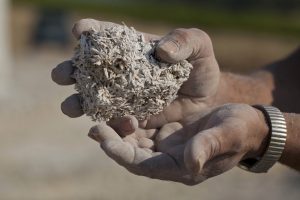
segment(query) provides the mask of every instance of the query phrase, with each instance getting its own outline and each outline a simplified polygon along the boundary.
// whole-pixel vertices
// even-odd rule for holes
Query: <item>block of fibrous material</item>
[[[76,69],[74,73],[74,77],[76,81],[75,87],[82,97],[82,106],[85,114],[92,117],[93,120],[107,120],[128,115],[134,115],[137,119],[141,120],[145,119],[149,116],[159,113],[177,97],[177,93],[184,81],[188,80],[192,65],[185,60],[179,62],[175,64],[164,63],[157,60],[154,55],[156,45],[157,41],[146,42],[142,34],[124,25],[120,25],[104,29],[100,32],[97,32],[93,29],[81,35],[80,42],[76,48],[73,63]]]

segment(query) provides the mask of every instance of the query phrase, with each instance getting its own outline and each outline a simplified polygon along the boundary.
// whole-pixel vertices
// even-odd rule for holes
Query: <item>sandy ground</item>
[[[71,49],[63,50],[54,48],[32,49],[20,49],[14,59],[14,67],[13,82],[10,97],[0,100],[0,199],[24,200],[59,199],[93,199],[110,200],[127,199],[132,200],[175,199],[203,199],[207,200],[228,199],[241,199],[250,200],[254,199],[291,200],[298,200],[300,196],[300,174],[279,164],[267,174],[255,175],[236,168],[225,174],[214,178],[194,187],[190,187],[175,183],[159,181],[133,175],[128,172],[106,157],[97,144],[86,136],[89,129],[93,124],[86,116],[79,119],[69,119],[60,112],[60,102],[68,95],[74,92],[72,87],[60,87],[54,84],[50,78],[51,69],[58,63],[71,56]],[[228,69],[243,71],[250,67],[254,68],[285,55],[297,45],[296,40],[283,40],[282,38],[266,39],[266,36],[256,37],[238,34],[213,32],[212,34],[218,60]],[[168,30],[164,28],[155,28],[162,33]],[[149,26],[143,30],[154,30]],[[145,27],[136,23],[141,28]],[[242,70],[239,66],[244,66]]]

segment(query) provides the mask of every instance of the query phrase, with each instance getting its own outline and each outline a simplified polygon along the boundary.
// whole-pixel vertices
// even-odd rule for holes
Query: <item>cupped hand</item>
[[[218,88],[220,72],[213,50],[213,46],[209,37],[206,33],[198,29],[176,29],[165,36],[161,38],[155,35],[143,33],[146,40],[147,41],[160,39],[155,51],[156,57],[162,61],[170,63],[175,63],[181,60],[187,59],[193,66],[189,79],[183,84],[178,94],[178,98],[175,100],[160,113],[154,116],[150,116],[147,120],[140,122],[140,127],[147,128],[157,128],[162,126],[167,123],[178,121],[193,113],[201,111],[207,108],[212,103],[212,99],[216,93]],[[71,61],[65,61],[57,66],[52,72],[52,79],[57,83],[61,85],[67,85],[74,84],[75,80],[71,77],[74,71]],[[89,19],[82,19],[74,25],[73,32],[74,36],[78,39],[82,33],[91,29],[92,27],[101,32],[104,28],[119,25],[110,22],[106,22]],[[62,112],[70,117],[78,117],[83,115],[80,102],[80,96],[77,94],[73,94],[64,101],[61,106]]]
[[[167,123],[161,129],[144,129],[138,128],[138,121],[131,115],[120,120],[130,120],[134,129],[123,127],[121,130],[118,122],[109,126],[105,123],[101,123],[90,130],[89,136],[100,143],[101,147],[107,155],[129,171],[137,175],[145,176],[150,178],[173,181],[183,183],[189,185],[195,185],[209,178],[223,173],[229,170],[238,164],[242,159],[251,158],[255,158],[263,153],[268,139],[268,127],[265,121],[264,116],[261,112],[250,106],[243,104],[229,104],[194,115],[186,118],[180,122]]]

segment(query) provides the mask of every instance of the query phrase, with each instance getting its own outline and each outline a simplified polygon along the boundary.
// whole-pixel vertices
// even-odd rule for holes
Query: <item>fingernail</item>
[[[100,137],[99,139],[98,134],[94,127],[92,128],[91,128],[88,134],[88,138],[89,137],[94,140],[98,142],[100,141]]]
[[[147,124],[147,120],[141,120],[138,122],[138,126],[141,128],[145,128]]]
[[[160,50],[162,50],[166,52],[174,54],[175,53],[179,51],[179,46],[177,42],[172,40],[167,40],[169,41],[163,42],[158,45]]]
[[[126,119],[122,121],[121,124],[121,128],[123,131],[130,132],[134,131],[134,126],[133,128],[132,120],[130,119]]]
[[[72,118],[74,118],[82,116],[84,113],[81,106],[80,99],[81,98],[78,94],[74,94],[72,95],[66,99],[61,103],[61,111],[66,115]]]

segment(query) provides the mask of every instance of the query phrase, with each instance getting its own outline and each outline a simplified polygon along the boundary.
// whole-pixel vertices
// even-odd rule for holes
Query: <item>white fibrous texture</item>
[[[123,25],[104,29],[100,32],[97,32],[93,29],[81,35],[80,42],[75,51],[75,55],[73,58],[73,63],[76,68],[73,76],[76,80],[75,89],[80,93],[83,110],[87,116],[91,116],[93,120],[101,121],[105,121],[127,115],[134,115],[137,119],[142,120],[161,111],[177,97],[177,93],[183,82],[187,80],[193,65],[184,60],[176,64],[169,64],[160,62],[153,56],[156,41],[146,42],[142,34],[137,32],[132,28]]]

